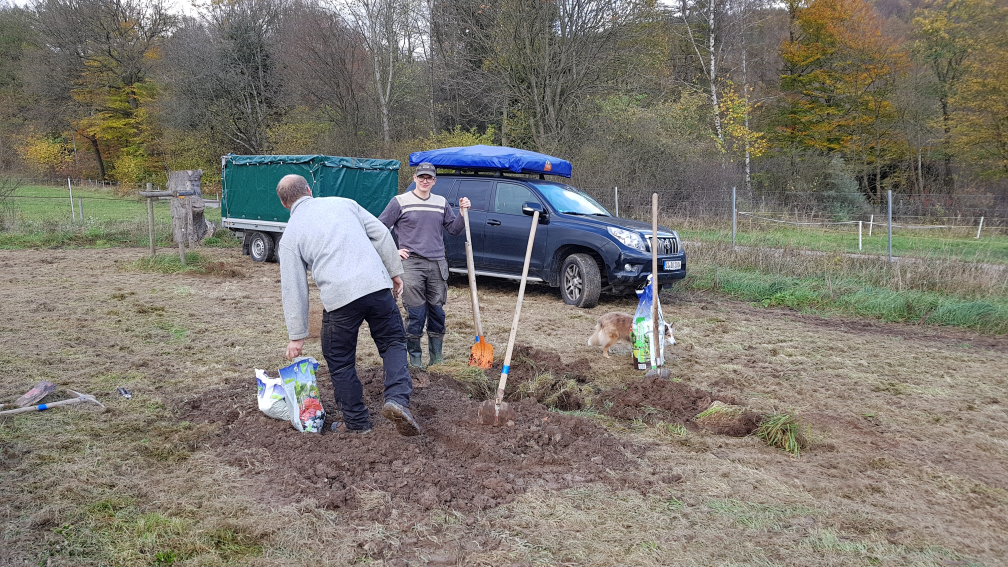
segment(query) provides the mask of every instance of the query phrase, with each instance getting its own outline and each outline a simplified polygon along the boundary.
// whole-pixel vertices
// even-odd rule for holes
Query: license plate
[[[663,269],[667,271],[672,271],[681,269],[681,261],[675,260],[667,260],[663,262]]]

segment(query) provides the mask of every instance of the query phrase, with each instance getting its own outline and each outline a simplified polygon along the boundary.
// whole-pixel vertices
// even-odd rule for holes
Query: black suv
[[[595,307],[602,291],[622,293],[643,287],[651,270],[651,224],[615,217],[583,191],[563,183],[524,177],[513,177],[495,174],[439,174],[433,192],[445,197],[458,215],[458,200],[467,196],[472,204],[469,214],[475,269],[477,275],[520,279],[534,210],[541,211],[527,279],[559,287],[564,303],[585,308]],[[675,231],[659,226],[659,285],[667,285],[686,276],[686,258],[680,239]],[[444,234],[447,258],[451,272],[466,273],[465,232],[456,237]]]

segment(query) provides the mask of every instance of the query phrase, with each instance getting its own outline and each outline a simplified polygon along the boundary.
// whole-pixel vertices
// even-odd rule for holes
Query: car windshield
[[[608,211],[591,197],[579,189],[566,185],[550,183],[533,183],[556,210],[561,213],[583,215],[589,215],[612,216]]]

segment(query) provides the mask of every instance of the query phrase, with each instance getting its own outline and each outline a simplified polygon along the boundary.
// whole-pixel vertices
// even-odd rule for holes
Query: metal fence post
[[[872,235],[873,223],[873,219],[874,215],[873,212],[870,216],[869,225],[869,229],[868,236],[871,237]]]
[[[984,220],[984,216],[981,216],[981,217],[977,232],[976,239],[979,239],[980,237],[981,232]]]
[[[67,178],[69,194],[71,207],[71,224],[74,224],[76,219],[75,217],[73,197],[72,196],[72,187],[70,182],[70,178]]]
[[[737,213],[736,204],[736,187],[732,187],[732,244],[734,249],[736,242]]]
[[[859,241],[859,247],[858,245],[859,252],[862,251],[862,222],[864,221],[858,221],[858,225],[859,229],[858,231],[859,237],[858,243]]]
[[[154,235],[154,221],[153,198],[148,196],[147,199],[147,203],[149,227],[150,253],[152,258],[156,255]],[[146,184],[148,194],[150,191],[151,193],[152,186],[151,182]]]
[[[619,217],[619,211],[618,190],[618,186],[614,186],[615,209],[616,218],[617,217]]]
[[[892,190],[888,190],[888,260],[890,264],[892,261]]]

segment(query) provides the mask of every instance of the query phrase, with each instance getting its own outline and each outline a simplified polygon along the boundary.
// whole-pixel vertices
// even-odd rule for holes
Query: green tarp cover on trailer
[[[299,174],[307,179],[315,197],[339,196],[352,199],[377,217],[398,191],[398,171],[401,165],[397,160],[370,159],[312,155],[263,155],[247,156],[230,154],[222,158],[223,172],[222,214],[227,218],[285,222],[289,221],[289,211],[283,208],[276,194],[276,186],[282,177],[289,174]]]

